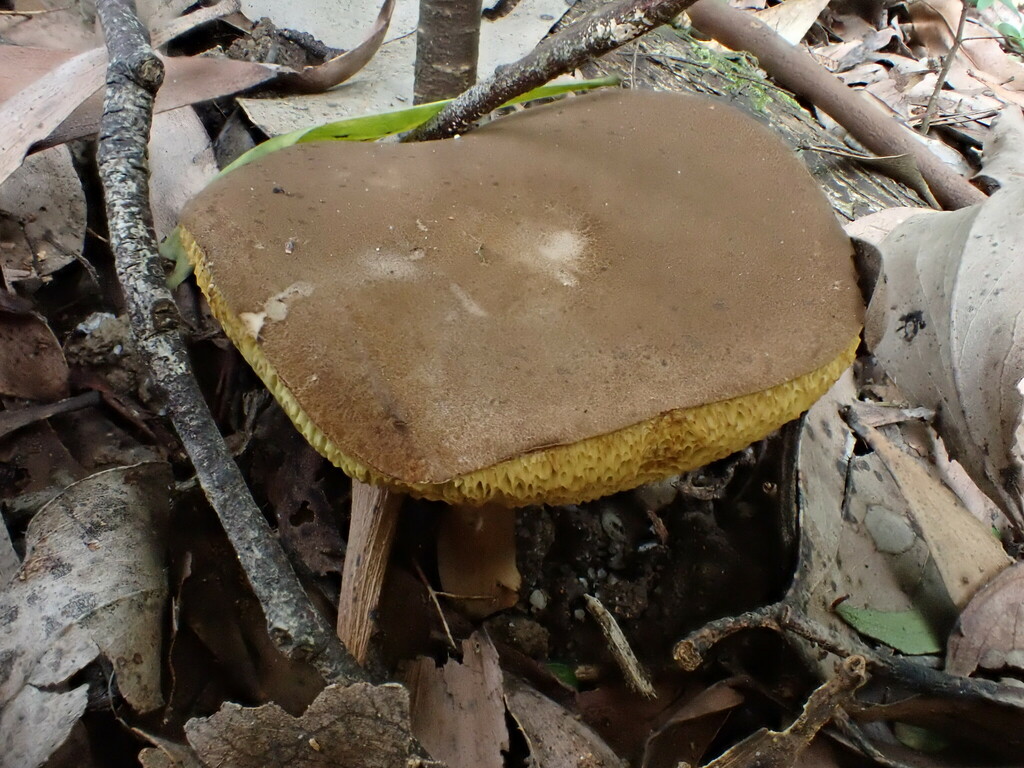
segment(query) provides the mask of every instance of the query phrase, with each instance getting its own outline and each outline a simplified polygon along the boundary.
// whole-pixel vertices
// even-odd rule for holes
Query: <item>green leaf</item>
[[[414,106],[406,109],[363,116],[298,130],[270,138],[242,155],[221,171],[222,175],[277,150],[300,143],[325,140],[373,141],[383,137],[412,130],[425,122],[443,109],[451,99]],[[548,84],[532,90],[507,102],[504,106],[560,95],[573,91],[586,90],[619,84],[618,77],[608,76],[602,78],[559,84]]]
[[[928,753],[938,753],[950,745],[950,739],[944,735],[932,730],[901,722],[894,722],[893,727],[894,734],[898,740],[906,746],[917,751]]]
[[[994,4],[995,0],[976,0],[976,8],[980,11],[985,10],[990,7]]]
[[[545,665],[550,673],[561,682],[571,688],[578,689],[579,685],[579,681],[576,676],[573,666],[559,662],[549,662]]]
[[[1007,38],[1016,41],[1021,39],[1024,35],[1021,29],[1006,22],[1001,22],[996,25],[996,29]]]
[[[175,227],[172,231],[158,246],[158,251],[163,258],[174,263],[173,270],[166,280],[168,288],[173,291],[192,274],[193,267],[180,241],[180,227]]]
[[[1001,2],[1018,16],[1020,16],[1020,12],[1016,4],[1015,0],[1001,0]]]
[[[920,655],[940,653],[945,645],[927,618],[918,610],[891,612],[856,607],[844,602],[835,607],[836,613],[859,633],[880,641],[901,652],[910,655]]]

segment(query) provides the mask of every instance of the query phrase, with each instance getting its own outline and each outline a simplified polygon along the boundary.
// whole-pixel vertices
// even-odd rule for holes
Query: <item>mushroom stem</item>
[[[516,563],[515,509],[494,503],[481,506],[454,505],[446,509],[442,514],[438,537],[438,570],[443,589],[458,598],[465,613],[475,618],[482,618],[517,603],[521,579]]]
[[[374,486],[352,479],[351,518],[338,607],[337,636],[360,665],[365,664],[370,640],[374,629],[373,615],[377,608],[397,525],[398,513],[405,497],[403,493],[378,486]]]

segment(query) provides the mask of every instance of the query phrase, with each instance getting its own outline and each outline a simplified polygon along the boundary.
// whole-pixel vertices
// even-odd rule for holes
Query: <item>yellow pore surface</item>
[[[196,277],[219,323],[310,444],[328,460],[359,481],[393,487],[417,497],[456,504],[478,505],[493,502],[512,506],[581,503],[700,467],[722,458],[760,439],[807,410],[852,362],[860,339],[855,337],[838,357],[817,369],[766,390],[692,408],[675,410],[615,431],[536,451],[436,483],[408,483],[380,472],[344,452],[317,427],[285,385],[241,320],[230,311],[205,267],[202,252],[185,229],[181,240],[195,266]]]

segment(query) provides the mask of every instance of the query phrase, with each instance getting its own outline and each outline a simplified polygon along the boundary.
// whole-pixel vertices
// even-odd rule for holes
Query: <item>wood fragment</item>
[[[365,664],[370,640],[374,630],[374,619],[397,526],[398,514],[404,497],[402,493],[352,479],[351,518],[338,607],[337,636],[359,664]]]
[[[656,698],[656,692],[648,674],[634,654],[627,639],[613,616],[595,596],[583,595],[588,610],[597,622],[608,644],[609,649],[621,670],[628,686],[633,690],[649,699]]]

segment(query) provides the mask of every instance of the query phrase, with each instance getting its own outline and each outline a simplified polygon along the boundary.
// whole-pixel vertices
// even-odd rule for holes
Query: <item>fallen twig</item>
[[[862,94],[853,91],[824,69],[802,48],[791,45],[763,22],[718,0],[699,0],[688,13],[695,26],[729,48],[747,51],[756,56],[760,65],[779,84],[823,110],[850,132],[861,143],[877,155],[911,155],[938,202],[948,209],[956,209],[984,201],[987,197],[966,179],[942,161],[907,128]]]
[[[797,637],[841,658],[864,656],[871,673],[884,676],[916,693],[961,699],[985,701],[1024,709],[1024,689],[987,680],[957,676],[916,663],[894,653],[874,649],[855,638],[838,638],[784,600],[746,613],[713,621],[686,637],[676,645],[673,656],[683,670],[693,671],[699,668],[714,645],[734,634],[753,628],[772,629],[784,637]]]
[[[918,129],[922,134],[927,135],[935,114],[939,97],[957,54],[962,44],[968,12],[968,4],[963,1],[960,17],[952,46],[943,59],[934,88],[929,98]]]
[[[146,30],[136,18],[131,0],[99,0],[97,8],[108,46],[107,90],[100,130],[99,167],[105,195],[111,245],[138,349],[146,362],[172,422],[194,466],[200,484],[225,529],[265,615],[270,635],[280,651],[290,658],[307,660],[330,682],[350,682],[367,678],[313,607],[249,491],[219,433],[190,368],[178,310],[166,286],[164,269],[157,251],[149,205],[147,140],[152,117],[153,98],[163,79],[163,67],[148,42]]]

